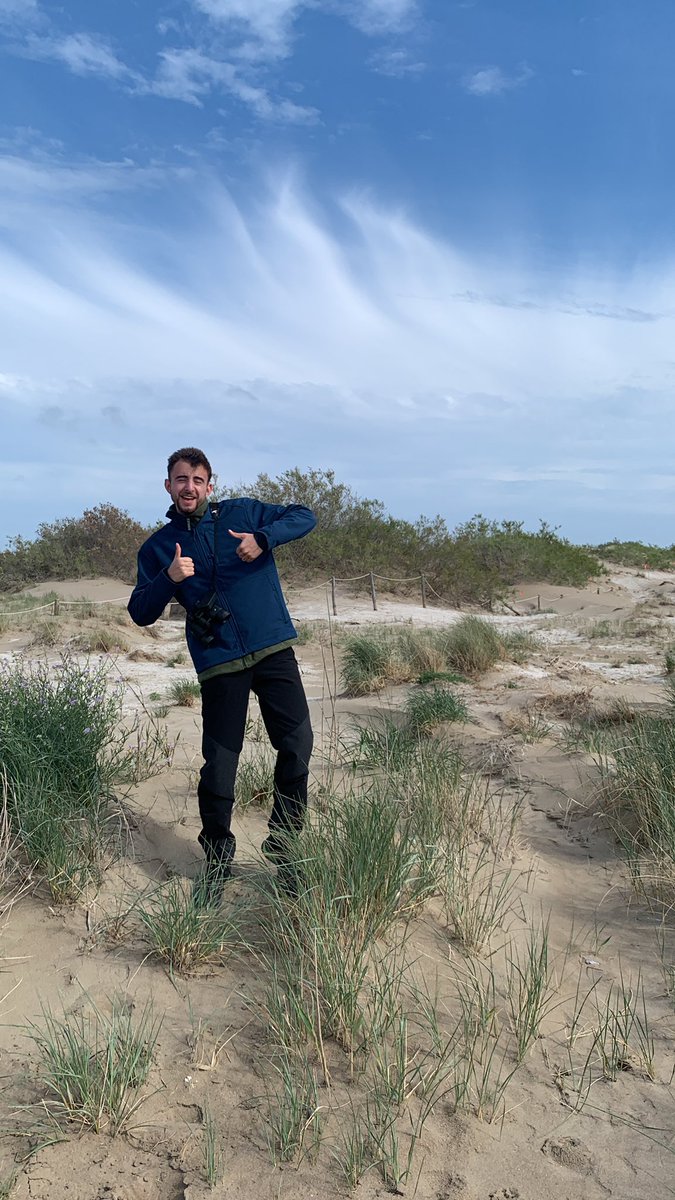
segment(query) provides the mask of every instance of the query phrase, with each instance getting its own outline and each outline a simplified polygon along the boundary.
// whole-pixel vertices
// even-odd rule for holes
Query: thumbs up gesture
[[[182,556],[181,545],[176,543],[174,557],[167,571],[169,577],[174,583],[178,584],[195,574],[194,562],[192,558]]]
[[[236,532],[228,529],[228,532],[233,538],[241,540],[236,552],[237,556],[244,562],[252,562],[263,553],[261,548],[252,533],[240,532]]]

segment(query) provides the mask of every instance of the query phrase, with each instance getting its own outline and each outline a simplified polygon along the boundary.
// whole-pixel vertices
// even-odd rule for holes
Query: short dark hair
[[[172,470],[178,461],[186,461],[194,468],[200,466],[204,467],[207,473],[209,482],[212,475],[212,469],[210,464],[204,453],[200,449],[193,447],[185,447],[172,453],[168,460],[167,469],[167,476],[170,480]]]

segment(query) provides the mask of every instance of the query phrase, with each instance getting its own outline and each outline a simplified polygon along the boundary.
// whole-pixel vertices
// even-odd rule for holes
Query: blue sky
[[[671,433],[675,332],[672,122],[675,84],[670,58],[675,26],[671,0],[295,0],[0,0],[0,391],[4,436],[0,480],[0,539],[107,499],[147,521],[161,513],[166,456],[179,444],[203,445],[222,479],[235,482],[294,466],[330,467],[361,494],[381,498],[396,516],[442,513],[452,526],[476,512],[535,523],[542,516],[576,541],[634,537],[671,544],[675,483]]]

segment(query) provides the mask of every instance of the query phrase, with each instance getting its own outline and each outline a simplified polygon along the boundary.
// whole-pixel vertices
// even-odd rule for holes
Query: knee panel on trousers
[[[239,759],[239,754],[228,749],[211,737],[205,735],[203,739],[203,754],[205,760],[200,773],[202,783],[209,791],[219,796],[231,799],[234,797],[235,778]]]
[[[275,779],[278,783],[295,780],[307,775],[313,746],[313,733],[309,716],[296,727],[285,735],[277,747],[277,764],[275,772]]]

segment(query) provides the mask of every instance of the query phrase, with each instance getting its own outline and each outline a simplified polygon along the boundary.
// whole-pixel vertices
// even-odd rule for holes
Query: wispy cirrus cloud
[[[139,97],[151,95],[200,107],[209,99],[229,98],[244,106],[255,118],[263,122],[294,125],[313,124],[319,119],[318,109],[285,96],[274,73],[275,64],[291,55],[297,23],[303,12],[321,10],[339,16],[372,37],[397,33],[416,10],[415,0],[265,0],[189,0],[193,10],[204,19],[192,31],[192,43],[160,48],[155,72],[143,72],[127,63],[123,48],[118,49],[109,38],[87,30],[64,34],[58,25],[58,14],[51,14],[35,0],[0,0],[0,20],[11,36],[5,52],[36,61],[60,62],[71,74],[98,78]],[[421,68],[404,48],[384,47],[373,68],[383,73],[401,76],[418,72]],[[158,22],[158,32],[162,38],[179,39],[187,34],[173,18]]]
[[[74,75],[94,75],[113,80],[131,80],[140,78],[118,56],[110,44],[104,39],[95,35],[84,32],[66,36],[54,35],[40,37],[30,37],[19,51],[23,56],[37,60],[50,60],[62,62]]]
[[[462,82],[464,89],[472,95],[484,97],[489,96],[498,96],[521,87],[528,83],[535,73],[528,65],[523,64],[515,71],[510,73],[497,66],[486,67],[465,75]]]
[[[418,58],[410,53],[409,49],[389,46],[378,50],[372,54],[369,60],[369,65],[376,73],[394,78],[407,78],[421,75],[426,69],[426,64]]]
[[[116,486],[107,497],[150,518],[158,509],[147,493],[148,469],[162,473],[166,446],[204,441],[230,479],[296,464],[330,465],[356,486],[384,498],[397,512],[442,511],[458,520],[476,510],[570,521],[593,493],[593,511],[647,508],[670,503],[668,450],[660,433],[669,417],[675,373],[672,357],[675,303],[675,273],[668,267],[619,277],[588,267],[581,273],[540,276],[532,263],[484,263],[404,216],[357,195],[330,196],[341,212],[339,235],[319,203],[292,174],[259,182],[238,206],[213,175],[120,165],[48,161],[32,166],[9,165],[0,176],[0,202],[11,193],[13,217],[0,252],[0,354],[4,373],[0,385],[7,439],[16,443],[16,464],[62,456],[69,475],[68,505],[99,501],[92,466],[99,464]],[[122,185],[137,193],[136,220],[117,221],[105,202]],[[35,476],[26,468],[24,483],[11,486],[29,521]],[[158,193],[153,204],[142,204],[149,183]],[[656,501],[648,480],[656,475],[662,482]]]
[[[310,106],[303,106],[282,97],[275,97],[265,88],[248,80],[237,66],[213,58],[194,48],[160,52],[160,66],[154,79],[142,83],[142,89],[156,95],[200,106],[206,96],[215,91],[228,94],[248,107],[259,119],[295,124],[313,123],[318,117],[318,111]]]
[[[0,22],[5,24],[29,21],[33,20],[37,15],[39,11],[37,0],[0,0]]]
[[[369,36],[381,36],[398,32],[407,26],[417,11],[417,0],[192,0],[195,9],[208,17],[216,24],[227,29],[238,41],[237,52],[240,56],[254,59],[273,60],[286,57],[291,52],[296,25],[303,13],[310,11],[322,11],[339,15]]]

